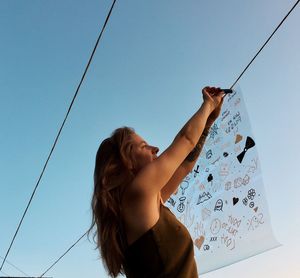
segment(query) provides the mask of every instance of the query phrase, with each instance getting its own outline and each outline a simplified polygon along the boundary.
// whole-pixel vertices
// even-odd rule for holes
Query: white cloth
[[[193,170],[183,181],[175,194],[168,200],[167,205],[178,218],[189,230],[194,242],[195,257],[199,275],[250,257],[280,245],[273,236],[263,184],[261,171],[255,139],[252,133],[245,105],[240,88],[225,97],[221,114],[211,129],[201,154]]]

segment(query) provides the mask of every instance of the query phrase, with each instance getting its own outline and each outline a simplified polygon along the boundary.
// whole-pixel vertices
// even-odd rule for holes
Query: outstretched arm
[[[161,192],[162,188],[164,188],[179,167],[188,155],[195,147],[204,129],[209,116],[211,115],[222,101],[223,93],[219,89],[212,87],[206,87],[202,90],[203,100],[204,100],[201,106],[186,123],[176,136],[171,144],[161,155],[141,169],[134,178],[131,183],[131,190],[146,200],[155,196]]]
[[[180,184],[187,175],[192,171],[197,160],[202,150],[210,128],[211,124],[207,123],[198,142],[195,147],[177,169],[169,181],[161,190],[161,196],[163,200],[163,202],[166,202],[170,197],[177,189]]]
[[[210,127],[211,127],[220,114],[223,102],[223,98],[218,107],[211,113],[206,122],[206,124],[201,136],[198,141],[195,147],[177,169],[171,178],[165,186],[161,190],[161,197],[165,203],[176,190],[186,176],[192,171],[197,160],[203,148],[204,144],[209,132]]]

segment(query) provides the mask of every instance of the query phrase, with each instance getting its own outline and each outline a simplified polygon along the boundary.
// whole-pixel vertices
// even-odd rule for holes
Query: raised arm
[[[205,142],[207,135],[208,135],[209,127],[206,126],[198,142],[194,148],[176,170],[172,177],[171,178],[168,182],[161,190],[161,195],[163,202],[166,202],[170,197],[178,188],[178,187],[182,182],[185,177],[192,171],[197,160],[201,152]]]
[[[207,87],[203,89],[203,97],[204,101],[200,108],[187,122],[179,132],[170,146],[155,160],[143,168],[136,176],[132,184],[132,188],[145,195],[149,195],[153,196],[158,193],[168,182],[174,174],[175,172],[195,147],[205,127],[207,121],[210,115],[221,102],[222,100],[222,94],[219,89]]]
[[[170,197],[178,188],[178,187],[182,182],[185,177],[192,171],[197,160],[202,150],[211,127],[220,114],[223,102],[223,98],[217,108],[212,112],[208,118],[204,129],[196,145],[177,169],[167,184],[163,187],[161,191],[161,195],[163,202],[166,202]]]

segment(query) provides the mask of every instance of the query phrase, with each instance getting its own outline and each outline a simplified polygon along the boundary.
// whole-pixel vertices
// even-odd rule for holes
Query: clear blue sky
[[[295,2],[288,0],[168,1],[117,1],[115,8],[86,78],[10,254],[8,260],[30,275],[39,275],[73,243],[90,225],[90,205],[95,154],[100,142],[119,126],[131,126],[150,143],[165,149],[183,125],[202,103],[201,88],[207,85],[230,87],[245,66]],[[0,0],[0,7],[0,98],[0,257],[4,255],[38,178],[68,107],[112,1],[44,0],[26,1]],[[295,10],[239,82],[247,107],[258,150],[274,234],[284,246],[203,276],[207,278],[262,277],[299,277],[300,192],[298,179],[300,150],[298,143],[300,134],[299,122],[300,112],[299,108],[300,40],[299,34],[300,5]],[[107,277],[92,244],[84,239],[46,275],[56,278]],[[7,264],[2,270],[9,275],[23,275]]]

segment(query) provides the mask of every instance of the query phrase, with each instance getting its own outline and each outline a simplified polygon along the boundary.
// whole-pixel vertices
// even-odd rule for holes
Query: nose
[[[159,148],[154,146],[152,146],[152,152],[153,154],[157,154],[159,152]]]

